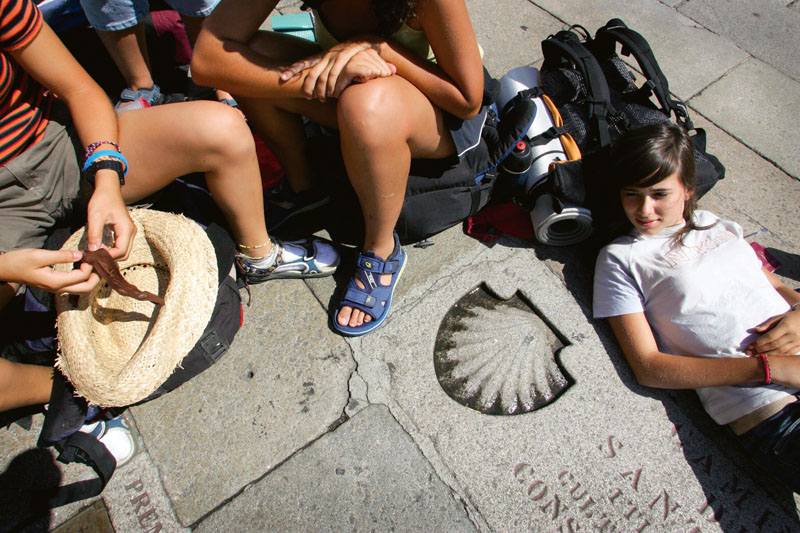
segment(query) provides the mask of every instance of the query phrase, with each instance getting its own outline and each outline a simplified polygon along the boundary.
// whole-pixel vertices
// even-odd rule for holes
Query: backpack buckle
[[[205,333],[198,342],[202,349],[205,357],[212,363],[214,362],[226,352],[229,346],[228,342],[225,339],[218,335],[216,331],[212,330]]]

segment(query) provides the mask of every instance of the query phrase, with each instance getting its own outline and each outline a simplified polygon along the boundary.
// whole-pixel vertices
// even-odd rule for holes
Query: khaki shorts
[[[82,148],[66,111],[62,106],[54,103],[52,116],[43,139],[15,158],[0,169],[0,252],[21,248],[41,248],[50,230],[61,223],[65,223],[74,215],[85,217],[85,207],[91,193],[90,186],[81,180],[79,160]]]

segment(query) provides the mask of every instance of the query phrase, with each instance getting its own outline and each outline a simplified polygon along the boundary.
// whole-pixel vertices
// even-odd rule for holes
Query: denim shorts
[[[149,0],[79,0],[90,23],[97,31],[120,31],[134,26],[143,21],[149,11]],[[180,14],[195,17],[206,17],[211,13],[220,0],[166,0],[171,7]]]
[[[776,478],[784,482],[786,486],[796,493],[800,493],[800,401],[788,405],[779,412],[759,424],[739,437],[742,445],[749,453],[753,461]]]

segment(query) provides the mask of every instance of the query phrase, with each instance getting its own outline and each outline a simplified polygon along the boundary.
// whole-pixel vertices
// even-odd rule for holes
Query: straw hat
[[[105,407],[131,405],[149,396],[166,380],[200,338],[210,319],[216,300],[218,288],[218,272],[214,248],[202,228],[194,222],[181,216],[138,208],[130,213],[137,229],[130,256],[117,264],[125,278],[141,290],[157,294],[166,301],[163,306],[121,295],[111,290],[106,282],[101,281],[93,291],[77,298],[64,295],[56,296],[57,322],[60,351],[56,365],[90,403]],[[62,249],[86,249],[85,229],[81,229],[70,237]],[[56,265],[56,269],[69,270],[72,265]]]

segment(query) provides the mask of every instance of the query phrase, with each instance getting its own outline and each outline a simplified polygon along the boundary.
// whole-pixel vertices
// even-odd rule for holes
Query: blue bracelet
[[[128,172],[128,163],[124,156],[120,152],[112,150],[104,150],[95,152],[88,158],[86,160],[83,167],[84,173],[90,167],[92,163],[101,157],[110,157],[117,160],[121,161],[124,165],[124,169],[123,176],[126,176]]]

